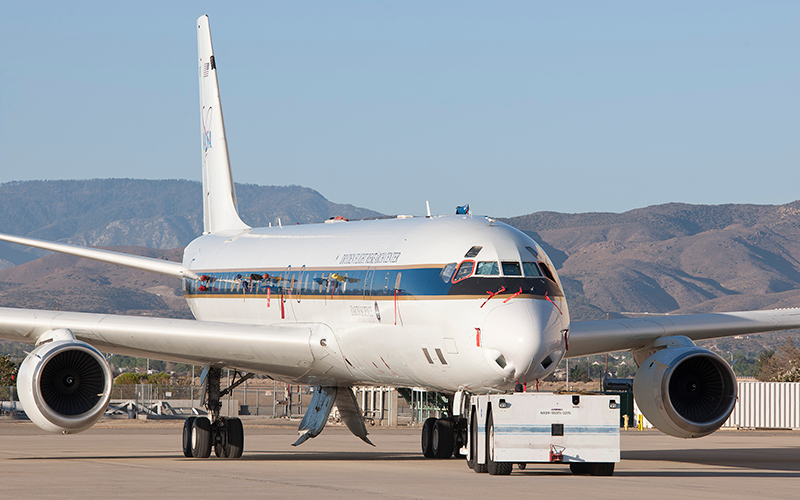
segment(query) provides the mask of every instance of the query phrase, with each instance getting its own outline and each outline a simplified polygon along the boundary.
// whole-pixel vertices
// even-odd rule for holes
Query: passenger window
[[[541,277],[542,275],[541,271],[538,266],[536,262],[523,262],[522,265],[525,277]]]
[[[458,270],[453,278],[452,282],[455,283],[469,277],[472,273],[474,266],[474,261],[464,261],[459,266]]]
[[[448,283],[452,277],[456,268],[457,263],[448,263],[442,270],[440,274],[441,279],[446,283]]]
[[[502,262],[503,275],[508,276],[523,276],[520,268],[520,264],[517,262]]]
[[[499,267],[497,262],[478,262],[477,265],[475,274],[478,275],[490,276],[499,275]]]

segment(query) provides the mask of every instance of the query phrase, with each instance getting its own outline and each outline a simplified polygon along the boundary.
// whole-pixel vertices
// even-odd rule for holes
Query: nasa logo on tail
[[[211,132],[212,114],[213,108],[209,107],[204,114],[202,122],[203,130],[203,151],[205,152],[211,147],[210,132]]]

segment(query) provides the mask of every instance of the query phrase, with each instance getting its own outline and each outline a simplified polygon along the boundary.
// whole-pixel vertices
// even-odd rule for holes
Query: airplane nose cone
[[[481,344],[485,351],[486,360],[498,374],[502,375],[505,382],[527,381],[526,375],[531,372],[535,361],[544,359],[549,343],[546,337],[554,322],[552,307],[542,307],[541,301],[521,300],[498,306],[486,316],[481,333]]]

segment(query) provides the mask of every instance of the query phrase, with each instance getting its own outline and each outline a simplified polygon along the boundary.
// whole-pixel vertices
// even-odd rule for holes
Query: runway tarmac
[[[405,499],[412,498],[552,498],[621,499],[750,498],[795,499],[800,497],[800,431],[721,431],[702,439],[684,440],[668,437],[656,431],[623,431],[622,436],[622,458],[613,477],[572,476],[564,465],[533,465],[506,478],[473,473],[462,460],[427,460],[419,452],[419,429],[369,428],[375,449],[363,443],[342,427],[328,427],[320,436],[297,448],[290,447],[296,436],[296,423],[285,425],[255,421],[245,421],[245,454],[240,460],[186,459],[180,452],[182,421],[104,421],[82,434],[67,436],[46,434],[27,421],[0,419],[0,490],[5,498],[277,498]]]

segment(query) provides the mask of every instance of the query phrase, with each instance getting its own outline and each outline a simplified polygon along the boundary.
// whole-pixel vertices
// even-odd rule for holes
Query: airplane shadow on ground
[[[234,460],[221,459],[214,456],[213,451],[211,457],[202,460],[218,460],[229,463],[240,461],[264,461],[269,462],[292,461],[296,462],[337,461],[362,461],[367,462],[374,461],[378,462],[385,461],[428,461],[422,455],[415,453],[358,452],[250,452],[246,452],[241,458]],[[8,458],[8,460],[29,461],[64,460],[138,460],[171,459],[193,461],[198,459],[184,457],[176,452],[176,454],[148,455],[132,455],[128,456],[118,455],[72,456],[50,456],[18,457]]]
[[[632,476],[654,476],[667,477],[671,476],[722,477],[734,476],[796,478],[800,478],[800,450],[793,448],[761,449],[746,448],[722,448],[718,449],[648,450],[635,450],[621,452],[622,461],[657,461],[731,468],[711,471],[667,471],[663,470],[645,471],[619,471],[619,475]]]

